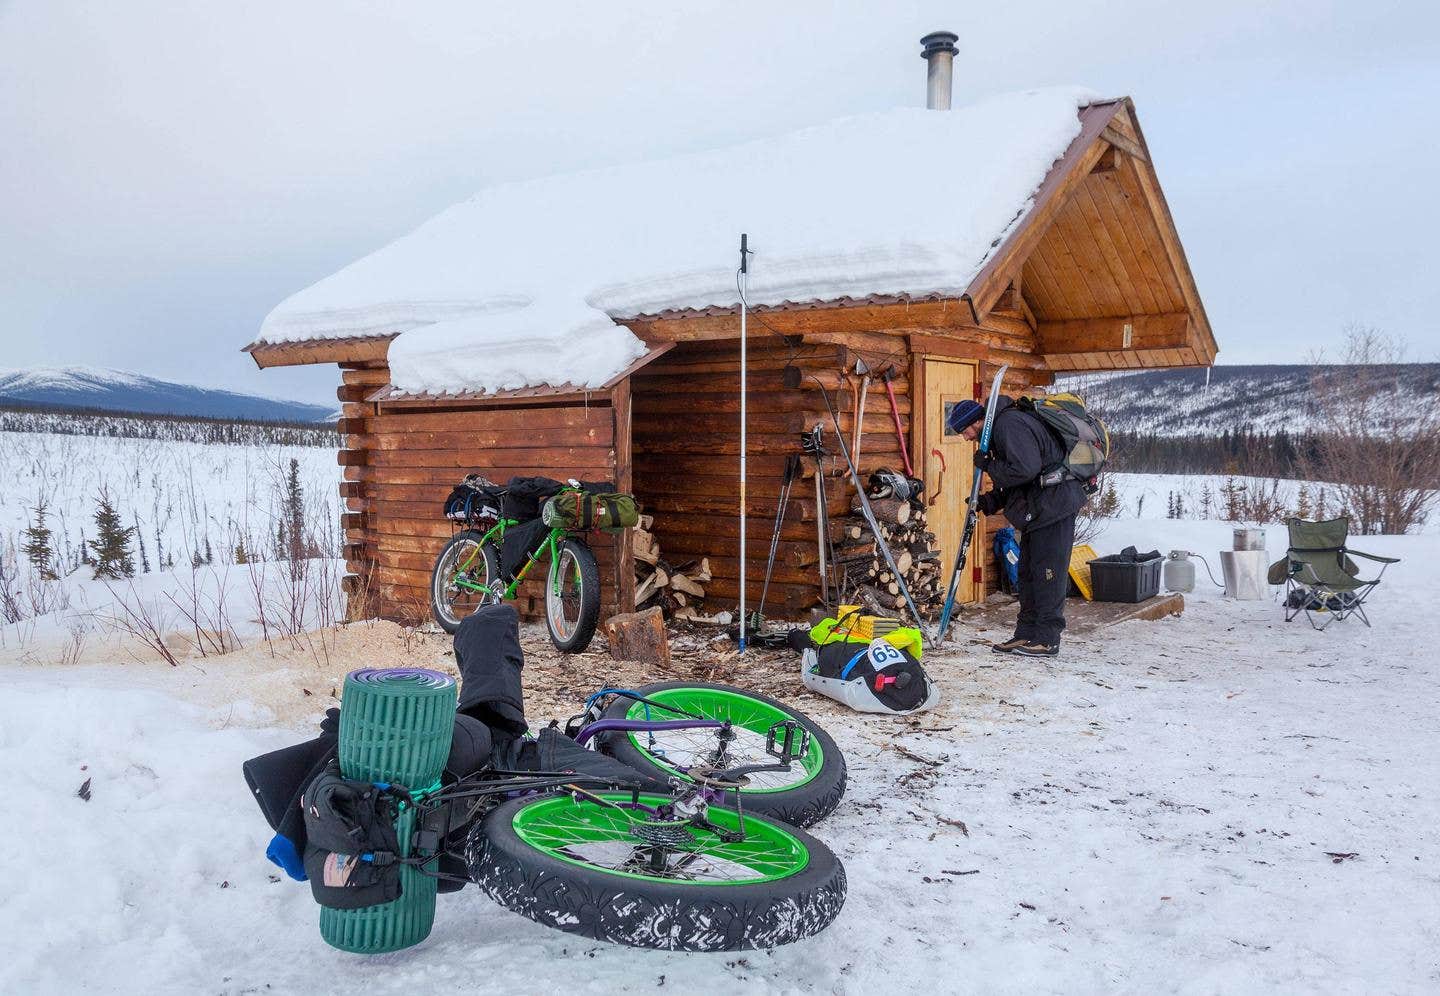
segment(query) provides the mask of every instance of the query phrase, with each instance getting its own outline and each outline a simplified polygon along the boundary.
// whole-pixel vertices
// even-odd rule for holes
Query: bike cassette
[[[631,835],[649,846],[672,848],[678,848],[694,842],[694,837],[690,830],[688,821],[648,821],[632,824],[630,828]]]

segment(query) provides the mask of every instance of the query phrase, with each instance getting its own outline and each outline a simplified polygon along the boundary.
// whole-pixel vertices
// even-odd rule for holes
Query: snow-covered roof
[[[704,153],[494,186],[450,208],[409,234],[286,299],[266,317],[257,342],[278,343],[399,333],[388,352],[393,385],[410,393],[494,391],[543,384],[601,385],[642,355],[646,347],[616,320],[669,310],[737,306],[738,236],[747,231],[754,252],[747,298],[752,305],[777,305],[880,295],[961,296],[998,242],[1021,221],[1044,177],[1081,129],[1077,110],[1099,98],[1075,87],[1006,94],[947,112],[905,109],[848,118],[783,136]]]

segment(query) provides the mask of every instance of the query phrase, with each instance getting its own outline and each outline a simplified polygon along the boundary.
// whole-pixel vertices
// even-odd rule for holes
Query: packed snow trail
[[[1180,991],[1433,992],[1440,982],[1440,854],[1434,786],[1440,783],[1436,593],[1440,588],[1440,536],[1357,539],[1359,548],[1404,558],[1371,601],[1374,631],[1353,622],[1317,634],[1302,622],[1285,625],[1275,602],[1235,603],[1198,591],[1183,617],[1069,638],[1059,661],[1012,661],[968,643],[926,658],[946,697],[940,709],[909,721],[863,716],[805,700],[844,748],[853,771],[846,801],[815,830],[847,863],[849,902],[834,928],[807,942],[767,952],[702,957],[638,951],[578,940],[501,910],[473,889],[441,899],[434,934],[412,951],[366,959],[326,948],[307,889],[279,877],[261,855],[269,834],[238,773],[241,760],[309,734],[271,725],[264,712],[241,704],[206,710],[175,698],[197,676],[189,670],[132,665],[0,668],[0,754],[21,839],[0,858],[9,893],[0,914],[10,956],[0,964],[0,992],[330,992],[588,991],[823,992],[929,991],[1040,992]],[[1224,523],[1114,520],[1107,544],[1218,549],[1229,541]],[[89,777],[91,800],[75,795]]]

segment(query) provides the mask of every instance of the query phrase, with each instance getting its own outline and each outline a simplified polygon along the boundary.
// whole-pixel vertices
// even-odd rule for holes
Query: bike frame
[[[512,599],[531,568],[537,562],[543,560],[548,562],[558,557],[558,544],[569,535],[569,531],[553,526],[538,549],[531,554],[514,578],[506,587],[501,596],[504,600]],[[479,556],[484,545],[492,541],[502,542],[506,529],[520,524],[520,520],[502,519],[484,533],[475,550],[465,562],[457,568],[456,586],[478,593],[490,593],[485,586],[457,576],[467,572]]]

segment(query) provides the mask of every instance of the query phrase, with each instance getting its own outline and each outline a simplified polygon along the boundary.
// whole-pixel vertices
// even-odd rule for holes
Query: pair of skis
[[[975,529],[978,511],[977,507],[983,471],[977,458],[961,541],[934,639],[937,644],[943,643],[954,611],[959,581],[965,566]],[[1003,377],[1009,368],[1007,364],[1000,368],[994,378],[986,404],[986,411],[981,435],[978,444],[977,457],[988,453],[996,410],[996,405]]]

